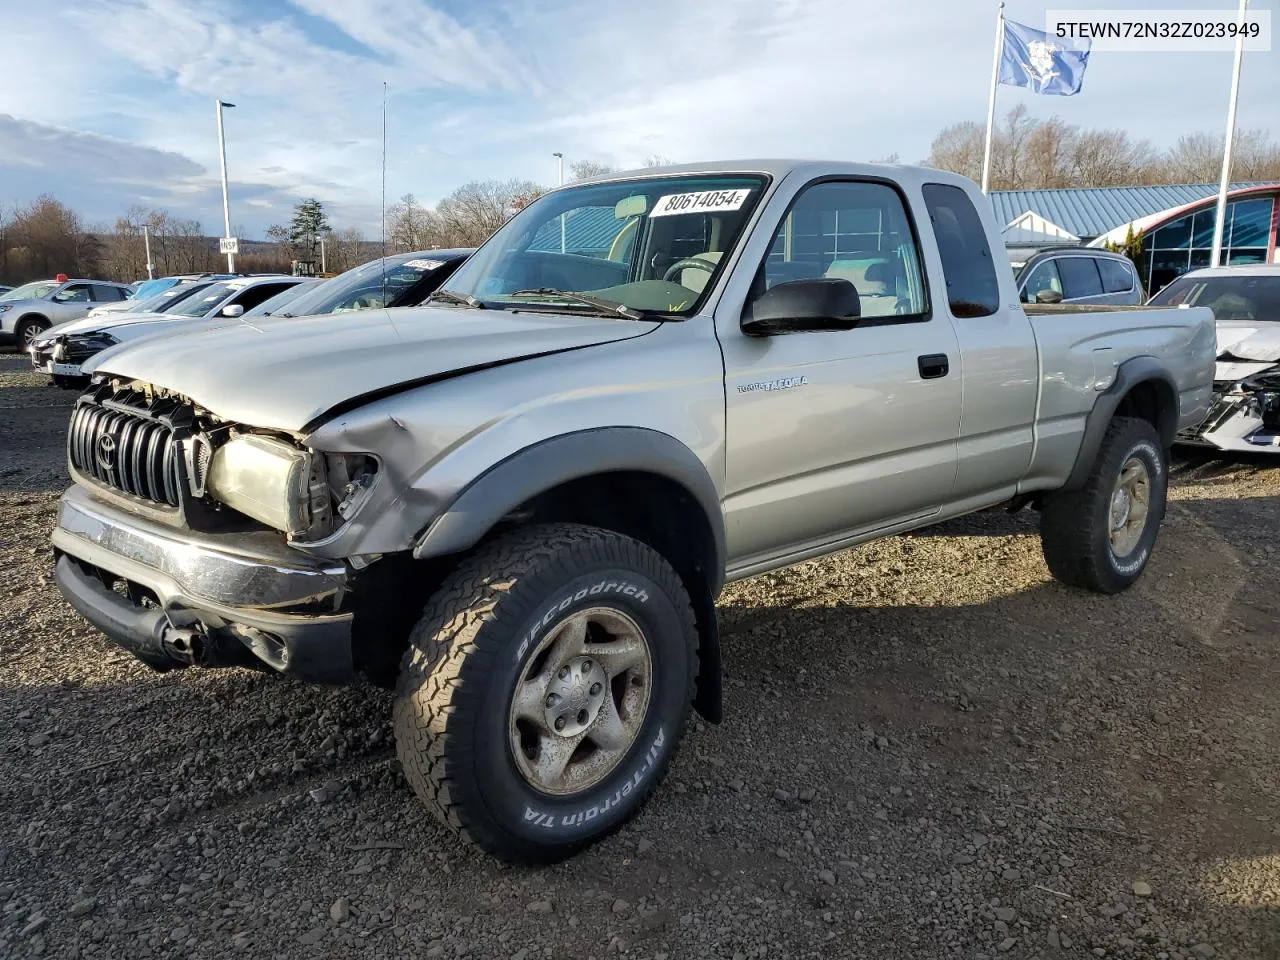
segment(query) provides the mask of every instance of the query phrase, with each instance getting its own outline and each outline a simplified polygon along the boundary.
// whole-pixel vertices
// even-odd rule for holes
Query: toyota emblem
[[[110,470],[115,467],[117,450],[116,441],[112,436],[104,435],[99,438],[96,445],[96,458],[99,465],[105,470]]]

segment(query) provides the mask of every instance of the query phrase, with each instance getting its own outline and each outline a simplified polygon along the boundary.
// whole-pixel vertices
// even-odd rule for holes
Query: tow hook
[[[181,627],[170,626],[162,633],[161,642],[167,654],[176,661],[188,665],[204,664],[208,651],[208,639],[202,627],[197,624],[193,626]]]

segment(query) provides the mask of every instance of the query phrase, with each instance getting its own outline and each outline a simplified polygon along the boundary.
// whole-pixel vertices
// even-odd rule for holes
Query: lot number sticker
[[[661,196],[655,204],[650,216],[654,217],[714,211],[730,211],[740,209],[752,192],[750,189],[714,190]]]

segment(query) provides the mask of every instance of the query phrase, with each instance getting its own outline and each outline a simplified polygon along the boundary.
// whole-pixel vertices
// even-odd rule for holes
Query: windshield
[[[1207,306],[1213,311],[1216,321],[1280,321],[1280,275],[1234,276],[1225,275],[1214,277],[1183,277],[1176,279],[1148,301],[1150,305],[1176,306],[1183,304],[1191,306]]]
[[[147,312],[167,312],[174,306],[196,293],[208,287],[212,281],[199,282],[178,283],[158,294],[138,303],[132,307],[130,312],[140,313]]]
[[[310,316],[399,305],[399,300],[417,284],[446,265],[445,260],[433,259],[430,253],[408,253],[372,261],[347,271],[310,290],[288,306],[284,313],[289,316]]]
[[[278,313],[289,304],[298,299],[305,293],[327,282],[320,279],[312,279],[295,284],[280,292],[252,309],[245,312],[242,316],[246,318],[273,315]]]
[[[179,282],[176,278],[159,278],[142,282],[129,298],[140,302],[149,299],[174,286]]]
[[[445,284],[451,293],[478,298],[485,307],[602,312],[600,307],[569,297],[556,298],[555,291],[583,294],[635,310],[688,316],[698,307],[765,188],[766,178],[754,175],[709,175],[655,177],[572,187],[542,196],[503,226]]]
[[[187,297],[180,303],[163,312],[173,316],[196,317],[203,317],[211,311],[222,301],[242,289],[242,285],[233,285],[227,281],[212,284],[196,295]]]
[[[61,285],[54,281],[37,281],[20,286],[0,296],[0,301],[27,299],[37,299],[46,297]]]

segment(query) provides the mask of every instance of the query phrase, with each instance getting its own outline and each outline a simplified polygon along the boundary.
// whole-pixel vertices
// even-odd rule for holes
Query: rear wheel
[[[662,556],[639,542],[605,530],[572,524],[528,528],[496,540],[458,568],[440,588],[415,630],[403,662],[395,711],[396,746],[407,778],[416,793],[445,824],[494,855],[516,862],[543,862],[562,858],[609,833],[636,813],[665,773],[689,715],[696,669],[697,634],[691,602],[677,574]]]
[[[1041,519],[1042,548],[1052,576],[1068,584],[1104,593],[1117,593],[1136,581],[1148,563],[1165,510],[1168,474],[1166,453],[1152,424],[1136,418],[1115,418],[1108,427],[1089,478],[1080,490],[1055,494],[1045,505]]]
[[[28,349],[37,337],[50,327],[50,323],[45,319],[37,317],[28,317],[19,322],[15,331],[19,347],[24,351]]]

